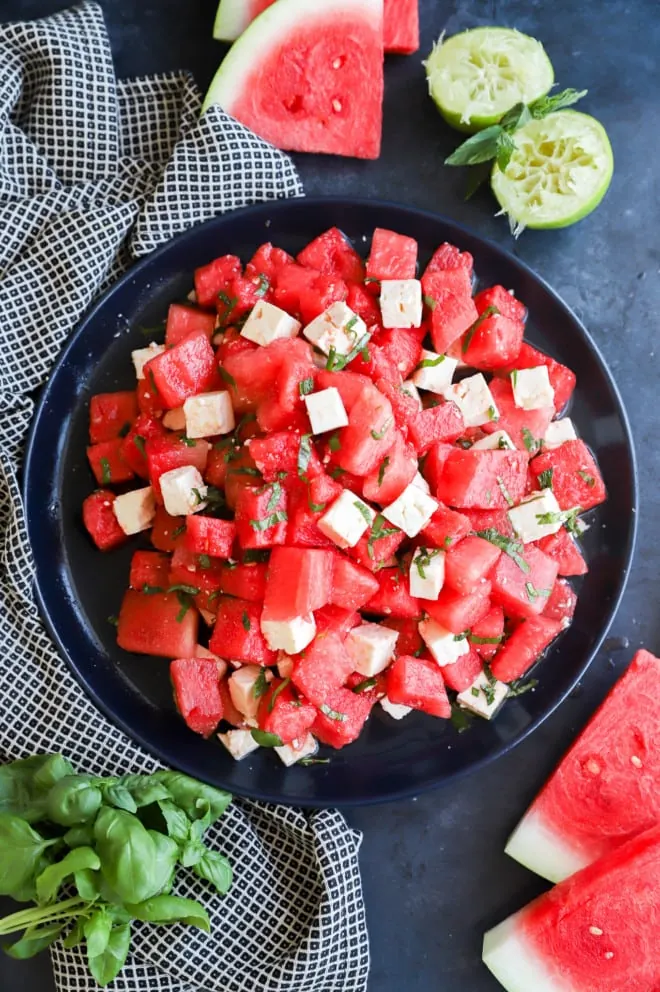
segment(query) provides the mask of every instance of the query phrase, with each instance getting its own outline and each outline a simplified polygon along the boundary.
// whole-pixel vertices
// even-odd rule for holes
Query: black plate
[[[215,219],[178,237],[138,264],[89,312],[63,352],[42,395],[29,439],[23,473],[29,534],[36,563],[36,586],[41,612],[66,661],[89,696],[120,728],[169,765],[239,794],[265,800],[308,806],[359,805],[414,795],[448,780],[504,753],[530,733],[562,702],[588,666],[610,626],[624,588],[634,548],[637,494],[634,449],[621,398],[600,354],[581,323],[536,274],[497,246],[436,215],[386,203],[359,200],[301,199],[262,205]],[[269,240],[293,253],[332,224],[341,227],[364,254],[375,226],[393,229],[418,239],[422,264],[445,239],[474,254],[476,272],[484,284],[504,284],[529,306],[528,340],[576,370],[579,384],[570,410],[580,434],[595,452],[609,492],[609,500],[592,514],[584,545],[591,572],[583,579],[575,621],[538,667],[539,688],[507,703],[493,722],[475,720],[469,732],[460,735],[447,723],[417,713],[396,724],[377,706],[359,742],[331,755],[330,764],[285,769],[274,754],[261,750],[236,764],[217,741],[205,741],[186,730],[172,703],[166,660],[129,655],[118,649],[108,616],[117,613],[127,581],[133,544],[103,556],[93,547],[82,528],[80,507],[94,483],[85,458],[90,394],[129,387],[135,383],[129,353],[146,342],[140,327],[157,325],[164,317],[170,301],[189,292],[194,268],[224,253],[237,253],[246,261],[262,241]]]

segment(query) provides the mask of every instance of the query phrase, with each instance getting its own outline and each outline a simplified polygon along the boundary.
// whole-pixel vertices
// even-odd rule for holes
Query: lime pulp
[[[490,27],[472,29],[438,41],[425,64],[430,94],[444,118],[452,127],[465,132],[472,133],[498,122],[506,112],[519,102],[530,103],[548,92],[554,81],[553,67],[541,43],[535,39],[513,29]]]

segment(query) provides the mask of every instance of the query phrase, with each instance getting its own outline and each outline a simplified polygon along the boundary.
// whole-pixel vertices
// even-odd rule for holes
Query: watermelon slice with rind
[[[650,830],[638,835],[564,881],[488,932],[484,938],[482,956],[485,964],[508,992],[659,992],[660,983],[660,823]]]
[[[552,775],[510,838],[506,848],[508,854],[533,871],[552,881],[559,881],[611,851],[631,837],[660,821],[660,660],[645,650],[641,650]]]
[[[383,98],[383,0],[277,0],[255,19],[234,44],[218,70],[205,99],[203,111],[215,103],[267,141],[285,150],[337,154],[374,160],[380,153]]]

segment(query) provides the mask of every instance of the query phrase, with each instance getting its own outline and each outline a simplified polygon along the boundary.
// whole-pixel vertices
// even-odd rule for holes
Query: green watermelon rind
[[[519,925],[525,910],[521,910],[486,933],[483,940],[482,961],[507,992],[553,992],[576,992],[570,986],[558,983],[548,972],[541,957],[530,947],[521,934]]]
[[[573,848],[562,837],[543,822],[540,816],[530,811],[522,819],[511,835],[505,848],[506,854],[540,876],[554,883],[561,881],[590,863],[589,857]]]
[[[213,32],[213,38],[220,41],[233,42],[246,30],[252,18],[248,10],[248,0],[220,0],[215,18]]]
[[[233,103],[243,94],[246,83],[256,67],[275,49],[285,45],[292,32],[306,22],[329,20],[338,13],[350,13],[353,17],[361,15],[371,23],[382,19],[383,0],[314,0],[310,5],[310,0],[278,0],[254,20],[234,43],[216,73],[203,102],[202,114],[212,105],[218,105],[231,115]]]

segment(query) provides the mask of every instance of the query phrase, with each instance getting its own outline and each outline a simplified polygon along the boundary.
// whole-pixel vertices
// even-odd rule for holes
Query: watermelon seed
[[[594,935],[595,936],[602,936],[603,934],[603,930],[595,926],[591,926],[589,929],[590,934]]]
[[[344,61],[343,58],[339,57],[332,62],[332,66],[334,70],[340,69],[343,65]]]
[[[609,951],[604,954],[605,959],[610,960],[614,957],[614,952],[610,951]]]
[[[639,757],[635,755],[633,755],[630,760],[633,765],[637,768],[641,768],[643,767],[643,763]]]
[[[332,106],[333,110],[337,113],[340,113],[342,110],[342,106],[341,101],[335,98],[332,102]]]

